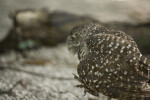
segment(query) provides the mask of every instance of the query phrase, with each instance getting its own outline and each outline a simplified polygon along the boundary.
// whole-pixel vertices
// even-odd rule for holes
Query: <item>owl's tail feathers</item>
[[[140,63],[141,65],[140,66],[145,68],[146,70],[150,70],[150,60],[145,57],[146,56],[141,56],[140,59]]]
[[[136,99],[134,100],[150,100],[150,84],[147,82],[143,84],[141,88],[142,89],[138,91],[134,94]]]
[[[124,98],[126,99],[122,98],[117,100],[150,100],[150,97],[132,97],[134,98],[130,97],[128,98]]]
[[[133,93],[132,92],[126,93],[120,97],[123,98],[120,100],[150,100],[150,91],[137,91]]]
[[[140,58],[139,65],[139,69],[138,67],[140,74],[141,72],[141,75],[150,80],[150,60],[143,56],[141,56]]]

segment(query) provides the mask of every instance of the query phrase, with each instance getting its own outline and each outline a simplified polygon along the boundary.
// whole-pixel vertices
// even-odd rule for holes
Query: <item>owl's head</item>
[[[85,41],[91,36],[95,34],[102,33],[106,31],[107,29],[102,26],[98,23],[91,23],[87,24],[79,25],[72,29],[72,30],[67,39],[67,41],[68,49],[74,54],[78,53],[82,50],[85,45],[86,42]]]

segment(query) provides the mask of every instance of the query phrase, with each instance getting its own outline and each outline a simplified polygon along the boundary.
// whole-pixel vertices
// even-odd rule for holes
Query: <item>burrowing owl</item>
[[[146,57],[142,56],[134,40],[127,34],[123,32],[119,31],[109,30],[106,28],[97,23],[90,23],[92,24],[81,25],[76,27],[72,30],[70,35],[69,35],[67,40],[68,48],[71,51],[75,54],[77,54],[80,61],[80,62],[77,68],[78,76],[75,75],[75,78],[79,80],[82,83],[76,87],[83,87],[85,90],[85,92],[88,92],[93,95],[98,96],[99,96],[99,93],[102,93],[110,98],[114,98],[124,100],[150,100],[150,88],[149,84],[150,74],[149,69],[150,71],[150,63]]]

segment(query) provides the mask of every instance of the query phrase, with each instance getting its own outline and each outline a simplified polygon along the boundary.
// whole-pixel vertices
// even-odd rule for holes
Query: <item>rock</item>
[[[94,22],[98,22],[107,27],[111,29],[120,30],[125,32],[129,34],[133,37],[143,54],[149,54],[150,52],[150,44],[149,40],[150,34],[150,22],[141,23],[135,24],[127,22],[101,22],[96,19],[85,16],[80,16],[64,12],[58,11],[49,12],[48,10],[43,8],[44,9],[37,10],[31,9],[19,10],[9,15],[12,19],[13,23],[13,25],[8,34],[7,37],[0,42],[0,51],[6,51],[12,49],[19,50],[23,50],[36,48],[42,46],[56,46],[57,44],[65,42],[66,39],[72,28],[80,24]]]
[[[16,85],[12,91],[12,94],[0,94],[0,100],[86,100],[90,99],[99,100],[106,100],[106,97],[104,96],[97,98],[89,94],[83,97],[84,91],[85,90],[78,88],[73,87],[78,84],[80,83],[74,79],[73,73],[76,73],[76,67],[78,63],[78,61],[77,57],[70,54],[64,44],[63,45],[59,45],[55,47],[51,48],[44,48],[46,47],[36,50],[38,51],[32,50],[28,53],[28,58],[24,58],[21,56],[16,52],[11,52],[0,56],[0,90],[6,90],[10,88],[17,82],[21,80],[20,84]],[[51,59],[51,63],[43,65],[32,65],[28,64],[24,65],[23,62],[29,58],[32,59],[36,58],[41,59]],[[6,67],[4,68],[2,70],[2,67]]]
[[[67,36],[70,32],[73,27],[79,24],[87,23],[97,21],[89,17],[79,16],[72,14],[58,11],[50,12],[46,9],[35,10],[33,9],[26,9],[24,10],[19,10],[11,14],[10,15],[11,18],[13,22],[13,25],[8,34],[7,37],[0,42],[0,50],[3,51],[11,49],[22,50],[33,48],[41,46],[55,46],[60,43],[65,42]]]
[[[52,12],[41,10],[43,13],[40,12],[40,14],[47,16],[52,15],[50,22],[53,22],[50,26],[50,28],[46,28],[49,33],[56,34],[56,37],[61,33],[64,32],[63,34],[67,34],[70,32],[71,28],[78,24],[86,23],[86,19],[90,20],[92,18],[84,17],[80,17],[83,15],[88,15],[93,16],[99,20],[103,22],[100,23],[107,27],[122,30],[132,35],[137,42],[142,52],[146,54],[150,52],[149,47],[149,23],[150,19],[149,8],[149,0],[139,0],[135,1],[125,0],[114,0],[110,1],[102,0],[87,0],[83,1],[79,0],[61,0],[61,2],[56,0],[47,0],[43,1],[31,0],[12,0],[8,2],[5,0],[1,0],[0,6],[1,16],[0,33],[1,31],[0,38],[4,40],[0,44],[0,51],[3,50],[17,49],[21,48],[22,49],[27,48],[34,47],[36,42],[32,41],[33,39],[28,38],[28,36],[24,39],[16,37],[23,37],[27,32],[30,38],[31,32],[28,26],[27,30],[21,28],[28,25],[26,22],[24,26],[24,21],[21,21],[19,28],[16,27],[15,17],[17,13],[23,12],[25,10],[16,11],[18,12],[11,15],[14,27],[13,25],[8,33],[6,39],[2,38],[6,35],[6,32],[11,25],[9,20],[7,17],[8,13],[12,11],[12,10],[28,8],[40,8],[46,6],[53,10]],[[77,58],[69,54],[64,45],[57,45],[59,46],[49,48],[47,47],[43,47],[36,50],[32,50],[27,53],[27,58],[22,57],[22,54],[15,51],[12,51],[5,54],[1,53],[0,58],[0,67],[4,66],[9,67],[14,67],[11,69],[0,69],[0,90],[6,90],[18,81],[22,80],[21,84],[16,86],[13,90],[13,95],[4,94],[0,96],[0,100],[62,100],[66,99],[79,100],[106,100],[105,96],[99,97],[101,98],[96,98],[88,94],[83,98],[83,90],[72,87],[79,83],[73,79],[72,73],[76,73],[76,69],[75,66],[77,66],[78,62]],[[37,42],[37,46],[44,44],[40,41],[46,40],[37,38],[37,33],[34,37]],[[57,38],[53,39],[53,41],[56,41],[57,43],[47,44],[46,46],[56,45],[56,44],[64,42],[64,37],[62,38],[63,42],[58,42],[57,41],[61,38]],[[38,13],[38,15],[40,10],[30,10],[32,13],[27,12],[30,16]],[[38,19],[40,17],[32,16],[32,18],[43,21],[43,26],[45,25],[44,19]],[[40,29],[34,28],[33,32],[41,33]],[[146,42],[140,43],[138,41],[142,40],[142,42],[145,38]],[[64,22],[69,18],[66,25]],[[16,68],[23,70],[21,71],[17,71]],[[22,33],[26,33],[20,35],[20,28]],[[56,12],[55,9],[62,10]],[[26,73],[28,72],[36,73],[37,74]],[[29,25],[33,26],[35,25],[31,23]],[[39,27],[40,28],[45,31],[43,27]],[[17,32],[17,35],[12,34]],[[53,28],[51,25],[55,25]],[[63,13],[62,11],[67,11]],[[72,14],[66,12],[71,12]],[[40,18],[45,18],[44,16]],[[46,78],[43,74],[47,76]],[[81,15],[79,16],[75,14]],[[73,18],[73,20],[70,19]]]

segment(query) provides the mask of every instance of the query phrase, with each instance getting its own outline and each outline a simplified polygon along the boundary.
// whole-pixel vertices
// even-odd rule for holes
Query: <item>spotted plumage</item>
[[[114,98],[122,100],[150,100],[150,85],[149,87],[150,80],[149,82],[150,76],[150,63],[148,59],[141,54],[137,46],[137,45],[131,37],[127,34],[123,32],[119,31],[109,30],[106,28],[97,23],[90,23],[92,24],[80,25],[78,26],[73,29],[67,39],[68,49],[73,52],[73,53],[78,55],[80,62],[77,68],[78,76],[76,74],[75,77],[80,83],[81,81],[81,85],[77,85],[77,87],[82,87],[85,89],[85,93],[87,92],[93,95],[98,96],[99,96],[99,93],[102,93],[110,98]]]

